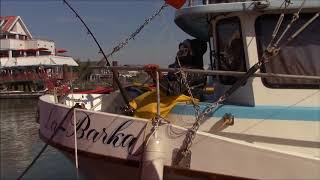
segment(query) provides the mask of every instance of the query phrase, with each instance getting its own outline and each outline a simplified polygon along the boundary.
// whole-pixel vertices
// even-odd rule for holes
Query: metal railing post
[[[160,88],[159,75],[159,71],[156,71],[156,85],[157,101],[157,118],[156,116],[157,120],[157,123],[159,123],[160,117]],[[155,136],[157,139],[157,131],[155,131]]]

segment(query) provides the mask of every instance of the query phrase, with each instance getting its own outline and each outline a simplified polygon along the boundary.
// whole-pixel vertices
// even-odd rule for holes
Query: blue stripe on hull
[[[257,106],[253,107],[247,106],[224,105],[218,109],[213,113],[210,114],[210,117],[222,117],[225,113],[229,113],[233,114],[236,118],[257,119],[280,120],[289,120],[312,121],[320,121],[320,112],[319,107],[296,107],[274,106]],[[192,105],[182,105],[180,104],[175,107],[170,113],[177,114],[194,116],[195,112]],[[206,105],[211,105],[209,104],[200,104],[201,110],[205,109]]]

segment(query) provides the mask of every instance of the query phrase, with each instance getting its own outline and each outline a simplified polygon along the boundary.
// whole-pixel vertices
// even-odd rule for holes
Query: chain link
[[[200,127],[200,122],[214,109],[224,100],[224,96],[220,97],[218,101],[214,103],[210,106],[205,108],[205,109],[201,114],[200,107],[196,102],[193,95],[190,87],[188,82],[186,73],[184,72],[179,59],[177,56],[177,62],[179,66],[179,69],[177,73],[180,73],[181,77],[181,79],[186,87],[189,95],[190,95],[192,101],[193,107],[195,110],[196,114],[196,118],[195,122],[192,126],[188,131],[184,140],[181,147],[180,148],[175,160],[173,163],[177,165],[181,160],[184,157],[188,154],[190,154],[190,150],[189,150],[192,145],[194,139],[196,135],[196,133]]]
[[[200,114],[200,107],[196,102],[193,95],[190,87],[188,83],[187,76],[188,75],[184,72],[179,59],[180,58],[176,57],[177,58],[177,62],[179,67],[179,69],[177,73],[180,73],[181,77],[181,79],[186,87],[189,95],[190,95],[193,106],[196,112],[196,116],[197,118]]]
[[[152,16],[146,19],[144,23],[135,30],[130,36],[113,48],[112,52],[108,54],[107,55],[106,57],[108,58],[114,54],[115,53],[119,51],[126,46],[129,42],[131,40],[135,39],[135,38],[141,31],[141,30],[153,20],[154,20],[155,17],[159,16],[162,11],[169,5],[165,3],[152,15]]]

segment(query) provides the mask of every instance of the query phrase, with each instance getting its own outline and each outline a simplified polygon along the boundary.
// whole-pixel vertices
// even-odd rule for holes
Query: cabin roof
[[[280,9],[283,0],[271,0],[267,1],[248,1],[242,2],[222,3],[218,3],[203,5],[197,5],[189,7],[186,7],[176,11],[175,19],[175,23],[184,31],[192,36],[200,39],[207,40],[208,38],[208,21],[209,17],[213,18],[213,17],[229,13],[240,12],[246,13],[251,11],[252,12],[261,12],[266,13],[279,12],[283,9]],[[302,12],[308,10],[312,10],[317,9],[319,12],[320,4],[320,0],[307,0],[304,5]],[[287,8],[287,12],[296,12],[300,8],[302,1],[300,0],[291,0],[291,4]],[[260,6],[254,5],[258,2],[265,2],[264,6]]]

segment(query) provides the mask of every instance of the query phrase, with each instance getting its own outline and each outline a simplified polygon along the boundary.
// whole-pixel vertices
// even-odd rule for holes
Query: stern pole
[[[146,141],[146,143],[143,155],[142,167],[141,180],[163,180],[164,160],[165,154],[163,151],[163,144],[160,139],[157,131],[160,121],[160,92],[159,77],[159,73],[160,72],[156,71],[156,80],[157,102],[157,115],[154,120],[153,124],[153,128],[151,134],[150,139]]]

